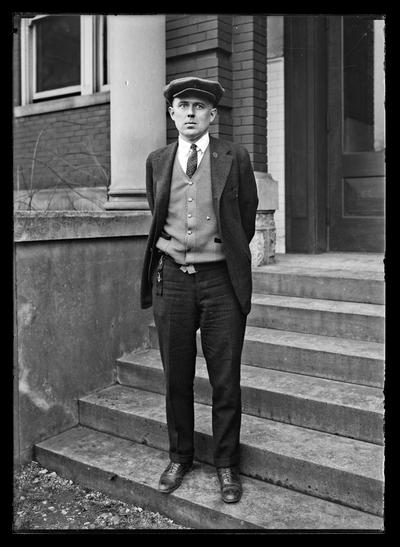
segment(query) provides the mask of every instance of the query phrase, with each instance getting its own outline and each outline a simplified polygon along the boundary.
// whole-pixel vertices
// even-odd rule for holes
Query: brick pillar
[[[225,138],[232,141],[232,119],[231,115],[232,103],[232,74],[231,65],[232,43],[232,16],[226,15],[201,15],[197,14],[185,15],[170,14],[166,18],[166,36],[167,82],[179,77],[193,76],[218,80],[225,89],[225,93],[218,106],[218,116],[210,127],[210,134],[218,138]],[[177,139],[177,132],[173,122],[167,114],[167,139],[169,143]]]
[[[252,257],[252,266],[256,267],[275,262],[275,252],[276,232],[274,213],[278,206],[277,182],[267,172],[267,86],[267,22],[265,16],[238,15],[233,17],[232,42],[233,108],[232,114],[233,120],[233,133],[234,141],[246,147],[250,155],[257,183],[259,202],[256,220],[256,232],[250,246]]]
[[[256,172],[267,172],[267,148],[266,121],[267,117],[266,104],[266,16],[237,15],[233,17],[232,42],[233,112],[233,133],[234,141],[244,145],[249,152],[253,167]]]
[[[165,82],[165,16],[156,15],[144,16],[108,16],[110,69],[110,125],[111,147],[111,182],[106,209],[148,209],[145,191],[145,163],[147,155],[153,150],[165,145],[165,100],[162,93]]]

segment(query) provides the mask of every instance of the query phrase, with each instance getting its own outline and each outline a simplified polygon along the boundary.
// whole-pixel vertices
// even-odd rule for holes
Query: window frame
[[[81,70],[81,81],[80,85],[65,87],[41,92],[37,92],[35,88],[36,84],[36,54],[35,22],[46,17],[53,17],[58,15],[39,15],[32,18],[21,18],[21,106],[38,104],[43,100],[55,100],[73,95],[79,94],[79,96],[89,95],[96,92],[96,86],[101,91],[105,91],[109,90],[109,85],[100,86],[96,81],[96,75],[98,63],[97,53],[99,50],[98,29],[98,16],[94,15],[80,15],[81,35],[80,60]]]
[[[96,32],[97,34],[96,38],[97,50],[97,65],[98,83],[98,91],[110,91],[110,72],[109,55],[107,51],[107,65],[108,83],[105,83],[104,73],[103,69],[104,59],[104,24],[107,24],[107,15],[98,15],[97,18]],[[107,34],[107,50],[109,46],[109,38]]]

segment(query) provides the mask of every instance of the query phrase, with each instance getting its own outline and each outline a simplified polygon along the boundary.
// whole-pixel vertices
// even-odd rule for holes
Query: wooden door
[[[328,18],[328,138],[327,142],[328,176],[328,246],[330,251],[384,252],[384,186],[385,182],[384,139],[384,21],[367,16],[347,16],[332,16]]]

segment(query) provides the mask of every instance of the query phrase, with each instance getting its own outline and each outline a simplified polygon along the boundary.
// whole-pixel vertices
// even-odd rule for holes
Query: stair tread
[[[241,443],[252,446],[258,449],[284,455],[302,461],[306,460],[319,466],[338,469],[349,473],[382,482],[383,450],[381,446],[340,436],[244,414],[242,418]],[[163,395],[120,385],[113,385],[105,389],[81,398],[82,402],[107,408],[163,423],[166,423],[165,410],[165,399]],[[195,402],[196,431],[211,436],[211,406]]]
[[[253,268],[253,273],[268,275],[269,273],[294,274],[305,276],[322,276],[338,278],[343,278],[384,281],[384,255],[359,253],[335,253],[330,252],[315,255],[298,253],[276,253],[276,263],[260,266]]]
[[[311,310],[315,311],[340,313],[374,317],[384,318],[385,314],[384,306],[379,304],[374,304],[342,301],[301,297],[283,295],[276,295],[253,293],[252,298],[252,304],[267,306],[273,306],[283,308]]]
[[[348,356],[361,357],[376,359],[384,359],[384,344],[379,342],[367,341],[306,333],[246,325],[245,341],[251,342],[251,341],[291,347],[310,350],[321,351],[327,353],[336,353]],[[154,321],[149,326],[155,328]]]
[[[169,503],[165,504],[166,496],[157,491],[158,478],[168,462],[168,453],[160,450],[80,426],[77,426],[42,442],[37,445],[38,459],[45,458],[47,453],[55,454],[62,459],[62,466],[68,477],[68,465],[82,464],[89,476],[102,474],[104,480],[116,475],[126,482],[129,491],[135,493],[138,485],[141,492],[145,492],[149,503],[155,504],[155,510],[165,507],[172,517],[188,514],[195,526],[196,515],[195,511],[198,510],[199,527],[204,527],[204,508],[212,514],[215,522],[229,522],[230,528],[303,529],[369,529],[382,530],[384,519],[370,514],[248,477],[242,477],[244,492],[242,502],[230,505],[223,503],[220,498],[218,482],[214,468],[205,464],[196,464],[192,471],[187,474],[180,488],[168,496]],[[176,515],[170,513],[176,510]]]
[[[382,389],[309,376],[294,373],[275,370],[242,364],[241,371],[241,384],[243,388],[250,388],[289,395],[298,398],[319,401],[328,404],[332,404],[360,409],[364,411],[379,413],[383,415],[383,393]],[[159,351],[155,349],[148,349],[126,355],[117,361],[153,368],[162,371],[162,364]],[[208,379],[206,363],[203,357],[197,356],[196,367],[196,377]]]

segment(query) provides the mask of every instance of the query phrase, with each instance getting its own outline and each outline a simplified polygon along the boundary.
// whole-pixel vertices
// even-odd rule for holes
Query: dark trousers
[[[166,259],[157,285],[157,273],[153,278],[153,308],[166,384],[166,409],[170,448],[170,457],[173,462],[191,463],[194,456],[194,401],[193,390],[196,356],[196,331],[200,328],[202,346],[212,390],[212,425],[214,445],[214,464],[218,467],[239,465],[239,446],[241,415],[240,365],[246,321],[246,317],[241,310],[230,281],[225,262],[211,263],[199,266],[196,274],[183,273],[171,259]]]

